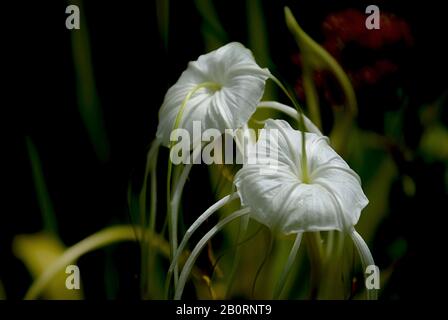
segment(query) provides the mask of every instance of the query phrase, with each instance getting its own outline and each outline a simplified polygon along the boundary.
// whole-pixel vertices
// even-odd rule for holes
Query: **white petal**
[[[367,206],[368,200],[364,193],[358,180],[354,175],[349,173],[347,170],[343,170],[339,167],[335,166],[333,167],[329,167],[320,171],[318,176],[313,178],[313,183],[321,186],[325,188],[334,195],[338,202],[342,211],[344,222],[346,229],[357,224],[362,210]]]
[[[278,160],[278,165],[283,166],[287,166],[297,177],[302,178],[301,166],[302,140],[302,132],[292,129],[288,122],[281,120],[277,120],[267,119],[264,129],[260,132],[260,137],[257,143],[257,147],[251,156],[257,159],[259,163],[268,163],[273,161],[272,156],[277,154]],[[307,149],[314,148],[314,145],[320,145],[322,142],[327,143],[327,137],[309,133],[305,133]],[[327,149],[319,150],[322,154],[316,156],[323,161],[330,159],[335,155],[340,158],[327,144]],[[307,158],[314,157],[313,149],[308,151]],[[278,140],[274,139],[274,132],[278,132]],[[308,165],[314,161],[308,160]]]
[[[259,165],[249,165],[239,171],[235,179],[235,183],[238,189],[239,194],[243,204],[251,208],[251,214],[252,218],[267,226],[271,229],[286,234],[307,231],[330,230],[342,230],[343,228],[339,215],[330,194],[323,188],[318,185],[310,185],[301,183],[293,176],[286,171],[280,169],[276,175],[261,175]]]

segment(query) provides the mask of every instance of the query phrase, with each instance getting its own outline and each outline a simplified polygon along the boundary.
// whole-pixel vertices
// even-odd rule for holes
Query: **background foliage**
[[[133,222],[133,197],[141,186],[147,150],[155,134],[158,110],[168,87],[176,80],[188,61],[229,41],[240,41],[252,49],[259,64],[268,67],[294,89],[302,103],[301,60],[298,49],[284,22],[283,5],[290,6],[302,27],[318,42],[331,48],[331,38],[343,36],[329,33],[324,22],[330,17],[343,19],[347,9],[355,9],[362,13],[368,4],[363,1],[176,1],[158,0],[154,2],[130,1],[79,1],[83,12],[80,33],[65,30],[65,7],[69,2],[19,3],[11,11],[16,18],[9,24],[14,71],[10,81],[14,86],[14,99],[3,103],[5,108],[13,111],[13,126],[8,131],[3,182],[9,193],[4,201],[0,223],[0,298],[21,299],[31,283],[33,274],[51,260],[39,261],[43,254],[55,254],[107,225]],[[359,223],[359,231],[369,241],[372,252],[383,273],[382,299],[403,299],[417,296],[426,297],[439,286],[434,273],[438,271],[438,247],[443,241],[442,219],[446,211],[448,176],[447,50],[444,44],[445,25],[443,11],[439,2],[377,1],[381,11],[398,16],[408,27],[411,41],[399,33],[402,25],[398,24],[385,31],[389,40],[370,39],[360,44],[357,37],[340,51],[334,52],[345,71],[350,75],[357,95],[359,112],[356,129],[346,141],[345,158],[360,175],[370,202]],[[137,299],[141,297],[139,248],[132,244],[120,244],[87,255],[78,261],[82,275],[84,297],[88,299],[109,298]],[[188,224],[212,203],[222,187],[222,176],[231,178],[232,168],[196,167],[184,193],[184,226]],[[262,228],[244,252],[235,296],[250,297],[254,274],[263,258],[263,251],[252,248],[266,246],[266,234]],[[314,80],[320,95],[324,133],[329,134],[333,121],[331,109],[339,102],[338,89],[329,75],[316,74]],[[202,274],[219,277],[220,270],[213,270],[213,259],[230,246],[229,235],[223,234],[213,244],[213,255],[206,255],[197,263]],[[291,282],[290,298],[308,298],[307,286],[294,285],[308,282],[307,262]],[[286,254],[284,246],[278,245],[270,259],[264,279],[280,270],[277,261]],[[273,284],[268,281],[259,281],[255,297],[266,297]],[[344,298],[352,298],[353,279],[360,279],[356,272],[347,276]],[[163,285],[163,268],[167,264],[161,260],[157,272],[150,275]],[[267,87],[266,97],[284,98],[272,87]],[[19,235],[43,232],[45,236],[29,239]],[[351,30],[355,16],[348,15],[344,23]],[[226,270],[232,259],[224,254],[222,269]],[[57,288],[45,297],[63,298]],[[159,170],[159,181],[164,181],[164,167]],[[208,291],[198,290],[199,297],[207,297]],[[257,232],[259,226],[253,225],[248,233]],[[388,60],[390,68],[377,64]],[[161,150],[161,157],[167,157],[167,150]],[[307,259],[303,252],[298,260]],[[43,245],[36,249],[36,241]],[[382,74],[371,74],[382,69]]]

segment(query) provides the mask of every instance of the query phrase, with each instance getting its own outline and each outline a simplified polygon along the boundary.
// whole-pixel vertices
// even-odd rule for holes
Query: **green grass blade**
[[[57,224],[54,209],[49,195],[48,190],[46,185],[41,163],[37,150],[35,146],[29,137],[26,138],[26,143],[29,155],[33,179],[37,195],[37,200],[41,211],[44,227],[45,230],[52,233],[56,235],[58,231],[57,228]]]

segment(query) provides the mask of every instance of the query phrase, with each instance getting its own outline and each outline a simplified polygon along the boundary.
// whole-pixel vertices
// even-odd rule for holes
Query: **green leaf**
[[[424,156],[429,160],[448,161],[448,132],[447,128],[440,124],[439,124],[429,126],[424,132],[420,144],[420,148],[423,152]]]
[[[79,110],[82,120],[87,131],[91,143],[98,158],[104,162],[109,158],[109,144],[104,125],[102,112],[96,90],[95,81],[92,64],[91,52],[88,29],[85,16],[82,9],[82,0],[73,2],[80,7],[81,17],[81,26],[79,30],[74,30],[70,32],[72,41],[72,47],[75,71],[77,80],[76,84]]]
[[[352,85],[347,75],[337,61],[321,46],[310,37],[300,26],[297,22],[290,9],[285,6],[285,17],[287,25],[302,53],[304,85],[307,106],[310,112],[310,119],[321,129],[320,109],[317,91],[312,78],[314,71],[321,70],[326,70],[331,72],[335,77],[344,93],[346,100],[344,114],[335,111],[335,124],[330,137],[332,143],[336,150],[340,151],[344,146],[351,127],[353,118],[357,115],[357,105],[356,96]]]
[[[24,263],[35,280],[65,252],[64,246],[57,237],[49,233],[41,232],[40,233],[19,235],[14,238],[13,243],[13,249],[14,255]],[[59,271],[51,280],[42,293],[42,297],[46,299],[76,300],[83,298],[82,290],[68,290],[65,285],[67,276],[65,269]]]
[[[169,14],[170,8],[170,0],[156,0],[156,4],[157,20],[159,32],[161,38],[165,48],[166,50],[168,46],[169,36],[169,24],[170,18]]]
[[[202,32],[204,39],[205,44],[207,51],[211,51],[227,43],[228,41],[228,36],[225,30],[220,21],[212,1],[206,0],[195,0],[195,4],[198,11],[201,16],[202,20]]]
[[[39,156],[37,150],[35,146],[29,137],[26,138],[26,143],[29,155],[33,178],[35,187],[37,194],[37,198],[41,212],[43,220],[44,228],[47,232],[50,232],[56,235],[57,233],[57,224],[53,207],[47,188]]]

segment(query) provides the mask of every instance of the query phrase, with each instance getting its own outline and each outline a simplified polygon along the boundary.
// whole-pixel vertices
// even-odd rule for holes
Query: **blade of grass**
[[[3,285],[2,281],[0,279],[0,300],[6,300],[6,295]]]
[[[58,232],[54,209],[48,192],[45,180],[40,159],[37,150],[35,146],[29,137],[26,138],[26,143],[30,160],[31,167],[34,184],[37,195],[37,199],[40,209],[42,215],[43,223],[43,228],[48,232],[52,233],[57,236]]]
[[[300,26],[289,8],[285,6],[285,17],[287,25],[297,44],[302,54],[304,73],[304,85],[307,107],[309,108],[311,120],[319,127],[321,127],[320,110],[319,102],[316,88],[312,78],[313,72],[317,70],[327,70],[331,72],[338,82],[345,96],[345,109],[343,115],[335,114],[335,124],[330,136],[330,140],[337,151],[343,150],[345,141],[350,131],[354,117],[357,115],[357,104],[355,92],[349,78],[338,62],[320,45],[309,36]]]
[[[163,44],[166,50],[168,48],[169,34],[169,28],[170,14],[169,16],[170,8],[170,0],[156,0],[155,5],[156,5],[157,19],[158,27],[160,36]]]
[[[71,31],[72,48],[76,78],[76,84],[79,112],[88,135],[95,152],[100,161],[105,162],[109,157],[109,144],[103,121],[103,116],[96,90],[94,74],[93,70],[88,28],[81,0],[78,0],[73,3],[79,6],[81,15],[81,25],[80,29]]]
[[[246,0],[247,23],[248,33],[248,46],[252,51],[256,61],[260,65],[271,69],[273,65],[270,55],[270,48],[265,16],[264,13],[262,3],[260,0]],[[263,100],[276,100],[277,96],[276,87],[267,83],[263,97]],[[277,113],[271,110],[257,110],[257,117],[266,118],[274,117]]]
[[[228,37],[226,32],[220,21],[217,13],[212,1],[206,0],[195,0],[195,4],[198,11],[203,21],[201,29],[204,39],[205,44],[207,51],[213,50],[219,47],[228,42]]]

